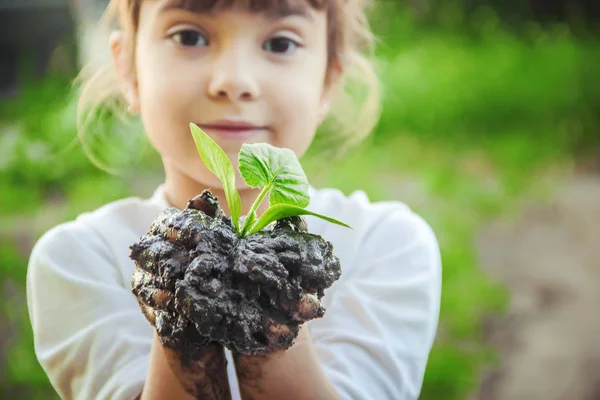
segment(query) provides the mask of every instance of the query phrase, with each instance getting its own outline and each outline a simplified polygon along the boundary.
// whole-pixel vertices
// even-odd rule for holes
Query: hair
[[[328,35],[328,72],[334,63],[338,63],[344,70],[343,82],[335,96],[325,123],[327,134],[322,143],[334,144],[336,154],[365,139],[378,122],[380,115],[380,82],[371,59],[375,49],[376,39],[370,28],[367,16],[367,9],[373,4],[373,0],[303,0],[316,10],[323,10],[327,13]],[[86,132],[96,117],[103,115],[112,115],[123,121],[127,120],[126,104],[117,83],[116,72],[106,58],[103,63],[88,61],[75,81],[80,90],[77,113],[78,137],[89,158],[96,164],[100,164],[91,153],[89,145],[86,140]],[[111,0],[101,20],[101,29],[122,31],[131,47],[129,51],[134,52],[142,0]],[[257,12],[271,9],[290,7],[294,0],[180,0],[183,6],[195,11],[216,11],[238,6]],[[132,69],[135,70],[135,61],[132,57]]]

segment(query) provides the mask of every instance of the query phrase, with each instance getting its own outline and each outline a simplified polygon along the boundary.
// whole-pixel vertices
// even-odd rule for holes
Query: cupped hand
[[[182,266],[172,259],[168,261],[157,259],[155,253],[160,244],[142,249],[136,248],[132,251],[139,251],[138,257],[146,262],[137,262],[132,278],[132,291],[137,299],[143,314],[149,322],[155,329],[162,346],[161,350],[164,354],[167,364],[185,391],[194,397],[209,400],[222,400],[231,398],[230,388],[226,368],[227,364],[221,344],[209,341],[199,336],[195,326],[177,312],[174,304],[175,292],[174,287],[164,278],[172,274],[178,274],[177,269]]]

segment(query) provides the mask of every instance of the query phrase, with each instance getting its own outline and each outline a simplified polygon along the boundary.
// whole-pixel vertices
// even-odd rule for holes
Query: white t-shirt
[[[346,196],[336,189],[311,189],[309,210],[333,217],[352,226],[352,230],[312,217],[307,217],[309,232],[321,235],[332,243],[342,265],[342,277],[326,290],[322,302],[326,309],[325,317],[307,323],[323,368],[343,399],[401,400],[418,398],[428,357],[437,328],[441,291],[441,263],[437,239],[427,223],[401,202],[371,203],[362,191]],[[148,372],[153,329],[142,314],[129,285],[135,264],[129,257],[129,246],[140,239],[156,216],[168,206],[162,184],[148,200],[134,197],[113,202],[51,229],[36,243],[30,258],[27,279],[28,306],[33,329],[36,354],[54,387],[63,399],[89,400],[94,399],[133,399],[141,392]],[[229,379],[234,399],[240,399],[232,356],[227,350]]]

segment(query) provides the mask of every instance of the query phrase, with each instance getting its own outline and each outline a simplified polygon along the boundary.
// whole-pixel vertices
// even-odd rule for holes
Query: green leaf
[[[271,206],[278,204],[289,204],[304,208],[309,204],[310,198],[308,193],[309,185],[304,171],[295,154],[292,150],[284,148],[278,148],[266,143],[258,143],[256,144],[243,144],[239,156],[239,168],[241,176],[250,187],[266,187],[271,190],[269,200]]]
[[[235,185],[236,177],[235,169],[224,151],[203,131],[196,125],[191,122],[190,129],[198,151],[204,163],[210,171],[220,179],[230,211],[233,224],[238,229],[238,222],[241,212],[241,199]]]
[[[267,209],[262,215],[258,221],[251,230],[248,235],[258,232],[272,222],[286,217],[304,215],[311,215],[342,226],[352,229],[350,226],[333,218],[309,211],[303,208],[286,204],[277,204]]]

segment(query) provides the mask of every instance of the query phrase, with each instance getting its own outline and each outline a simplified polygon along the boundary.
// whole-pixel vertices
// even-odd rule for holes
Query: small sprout
[[[204,132],[194,124],[190,124],[190,129],[200,156],[210,171],[214,173],[221,181],[231,213],[231,218],[239,237],[243,238],[260,231],[272,222],[291,217],[298,217],[302,215],[311,215],[345,227],[352,228],[346,224],[333,218],[309,211],[305,208],[310,202],[308,191],[309,186],[305,173],[292,150],[284,148],[278,148],[266,143],[248,144],[243,144],[238,158],[240,174],[249,187],[262,189],[247,215],[240,225],[241,200],[235,186],[235,170],[224,151]],[[258,220],[256,213],[262,202],[267,196],[269,200],[269,207]]]

